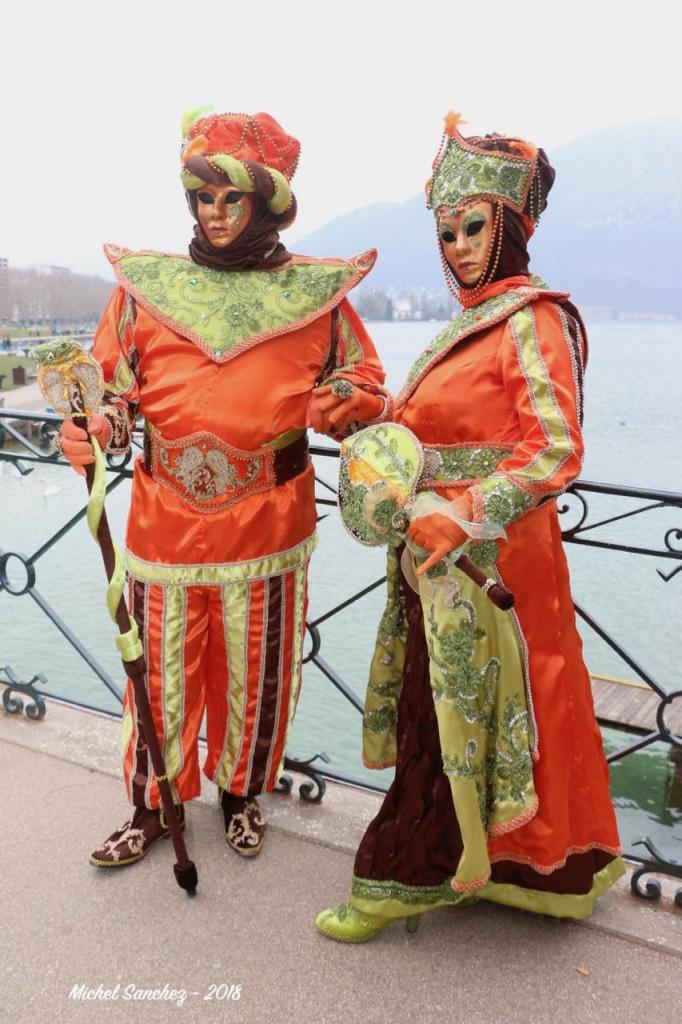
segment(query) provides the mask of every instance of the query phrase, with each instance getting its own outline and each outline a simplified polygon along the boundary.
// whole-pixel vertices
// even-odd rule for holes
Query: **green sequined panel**
[[[154,253],[125,255],[119,260],[124,287],[128,284],[173,326],[190,331],[209,347],[216,356],[223,357],[232,349],[266,332],[276,332],[309,317],[329,303],[349,279],[364,271],[349,260],[331,264],[298,263],[270,271],[244,271],[229,273],[200,266],[187,259]]]
[[[408,906],[412,905],[433,904],[449,904],[456,905],[462,902],[462,895],[454,892],[448,880],[440,885],[426,886],[409,885],[392,880],[377,880],[353,876],[351,893],[353,897],[364,900],[376,901],[395,900]]]
[[[520,212],[523,207],[528,186],[534,171],[531,161],[516,160],[486,152],[485,156],[463,148],[454,137],[448,141],[447,150],[434,175],[428,205],[434,209],[447,205],[455,207],[464,199],[471,196],[487,195],[496,196],[513,204]]]
[[[512,451],[511,447],[464,446],[451,448],[431,446],[425,446],[426,453],[432,450],[436,451],[440,457],[441,463],[438,469],[427,477],[429,482],[446,484],[452,482],[481,478],[490,475],[497,467]]]
[[[375,650],[371,662],[363,719],[363,753],[366,765],[378,767],[394,763],[396,756],[396,736],[397,708],[403,681],[403,672],[407,626],[404,599],[400,582],[400,572],[396,549],[389,547],[387,562],[387,601],[379,626]]]
[[[489,478],[484,480],[477,486],[483,499],[484,521],[494,523],[504,528],[508,526],[532,507],[533,502],[530,496],[514,484],[506,477],[493,474]]]

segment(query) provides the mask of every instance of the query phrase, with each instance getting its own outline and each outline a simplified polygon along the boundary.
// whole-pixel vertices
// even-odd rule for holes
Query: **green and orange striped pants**
[[[131,610],[143,641],[149,699],[168,774],[176,799],[183,803],[201,793],[198,736],[205,713],[207,750],[203,771],[208,778],[235,795],[251,796],[274,789],[281,771],[286,742],[296,708],[300,686],[307,599],[307,566],[314,539],[294,551],[298,558],[262,560],[265,568],[280,570],[270,574],[227,579],[218,570],[212,583],[210,571],[197,573],[200,582],[185,580],[170,566],[146,571],[148,564],[129,557]],[[159,807],[159,791],[146,744],[141,733],[131,680],[124,696],[122,742],[124,780],[129,799],[135,806]],[[162,569],[167,569],[169,582],[163,578]]]

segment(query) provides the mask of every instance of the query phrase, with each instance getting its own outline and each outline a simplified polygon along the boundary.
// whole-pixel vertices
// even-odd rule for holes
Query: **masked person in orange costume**
[[[497,136],[462,138],[452,114],[426,190],[428,207],[433,208],[445,277],[464,309],[418,357],[393,407],[393,421],[411,430],[423,446],[424,463],[401,565],[398,549],[389,549],[388,598],[371,667],[364,719],[364,761],[369,768],[396,767],[395,779],[357,851],[350,900],[317,916],[318,929],[335,940],[367,941],[392,920],[404,918],[412,929],[424,910],[482,899],[545,914],[578,918],[590,913],[594,900],[624,872],[607,771],[575,619],[555,500],[580,471],[583,371],[587,350],[583,321],[565,293],[553,292],[528,270],[527,242],[543,209],[555,176],[544,152],[521,140]],[[514,610],[502,612],[445,555],[461,550],[516,595]]]
[[[371,342],[346,296],[374,265],[374,251],[351,260],[309,258],[288,253],[278,233],[294,221],[297,206],[290,187],[301,147],[268,113],[203,116],[196,110],[184,119],[181,179],[196,223],[188,257],[105,247],[119,283],[99,324],[93,351],[106,379],[105,404],[88,426],[109,453],[126,452],[136,414],[145,417],[144,456],[136,459],[126,539],[131,608],[143,639],[151,707],[176,802],[183,804],[201,792],[197,739],[205,710],[208,753],[202,769],[220,788],[227,843],[242,856],[259,853],[266,827],[255,796],[276,786],[299,693],[306,606],[307,565],[315,545],[314,475],[307,444],[308,405],[316,385],[339,390],[350,412],[337,431],[353,419],[378,417],[387,407],[382,392],[383,371]],[[123,707],[124,781],[135,814],[90,857],[97,866],[112,867],[137,862],[167,830],[159,805],[158,786],[140,730],[130,681]],[[77,469],[93,460],[87,435],[67,420],[60,435],[63,451]]]

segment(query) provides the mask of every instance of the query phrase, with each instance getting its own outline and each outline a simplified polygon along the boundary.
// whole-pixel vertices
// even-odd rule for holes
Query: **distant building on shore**
[[[0,257],[0,323],[7,321],[10,315],[9,302],[9,265],[8,258]]]

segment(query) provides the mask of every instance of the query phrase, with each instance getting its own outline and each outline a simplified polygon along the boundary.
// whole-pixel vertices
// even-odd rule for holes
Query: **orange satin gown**
[[[444,358],[430,367],[412,393],[399,395],[394,418],[411,429],[425,445],[508,448],[508,455],[496,466],[495,475],[512,481],[526,496],[529,508],[506,527],[507,541],[500,541],[499,575],[516,597],[515,607],[527,649],[529,682],[538,732],[538,755],[533,774],[540,807],[535,817],[522,827],[489,841],[489,860],[523,863],[543,874],[550,874],[572,854],[597,849],[618,855],[621,846],[609,789],[609,776],[575,619],[556,503],[545,499],[564,490],[580,472],[583,450],[580,420],[581,390],[560,307],[552,297],[541,297],[531,305],[538,350],[532,354],[537,364],[525,364],[507,318],[455,344]],[[468,490],[473,500],[474,519],[484,520],[486,495],[480,479],[471,479],[437,491],[451,500]],[[490,285],[477,301],[481,303],[529,282],[527,278],[512,278]],[[547,458],[554,442],[555,455]],[[543,416],[543,402],[550,414]]]

